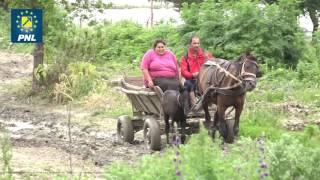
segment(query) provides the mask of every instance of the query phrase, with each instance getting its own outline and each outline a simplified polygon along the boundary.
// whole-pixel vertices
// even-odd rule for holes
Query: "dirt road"
[[[19,97],[11,91],[13,90],[31,80],[32,70],[32,56],[2,52],[0,52],[0,131],[2,135],[6,132],[9,134],[12,144],[13,157],[12,158],[12,164],[14,171],[21,173],[34,172],[33,174],[44,172],[64,172],[72,170],[75,172],[85,171],[94,172],[102,172],[104,166],[116,161],[121,160],[129,162],[133,162],[140,158],[142,155],[150,153],[145,147],[142,141],[141,135],[135,138],[136,140],[134,144],[120,143],[116,137],[116,119],[107,118],[103,119],[105,129],[99,128],[92,126],[80,126],[72,120],[79,115],[81,110],[82,119],[86,119],[87,113],[83,112],[83,109],[79,110],[72,107],[70,112],[67,111],[65,106],[49,104],[39,98],[35,99],[32,97]],[[68,124],[69,115],[71,124]],[[23,89],[28,88],[26,84]]]

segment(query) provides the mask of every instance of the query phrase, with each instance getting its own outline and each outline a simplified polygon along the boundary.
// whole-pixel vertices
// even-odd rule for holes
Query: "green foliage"
[[[22,53],[31,53],[34,46],[27,44],[24,43],[16,44],[11,43],[11,35],[10,30],[11,32],[10,19],[10,14],[6,11],[0,7],[0,45],[0,49],[11,50]],[[8,1],[7,3],[9,3]]]
[[[86,95],[91,91],[93,91],[97,84],[100,77],[100,73],[96,71],[96,67],[93,65],[89,63],[85,62],[79,62],[77,63],[73,63],[69,64],[68,68],[69,74],[70,72],[71,83],[71,87],[72,91],[71,96],[75,98],[77,98],[82,97]]]
[[[261,135],[265,135],[268,139],[278,139],[284,131],[281,128],[281,120],[284,119],[284,115],[277,111],[273,109],[265,107],[263,109],[258,107],[257,107],[253,109],[251,108],[245,109],[241,117],[240,128],[240,133],[241,135],[246,137],[257,138],[261,136]]]
[[[12,172],[13,171],[11,165],[12,154],[11,149],[11,143],[9,138],[8,135],[6,135],[0,134],[0,139],[1,151],[1,155],[0,159],[3,164],[2,165],[2,170],[1,168],[2,173],[0,175],[0,179],[6,179],[10,180],[13,179]]]
[[[1,48],[6,48],[9,44],[9,24],[8,26],[9,19],[9,14],[5,12],[5,10],[0,7],[0,28],[1,26],[0,31],[0,48],[3,49]]]
[[[150,156],[146,156],[138,162],[135,166],[131,167],[123,163],[118,163],[113,165],[107,169],[105,176],[108,179],[177,179],[179,178],[188,179],[257,179],[260,175],[256,172],[259,168],[259,154],[254,142],[250,139],[242,139],[233,145],[219,146],[220,142],[213,143],[206,130],[202,129],[200,134],[193,135],[189,142],[185,145],[180,145],[179,148],[169,148],[165,153],[157,154]],[[176,160],[179,163],[178,168],[174,165]],[[181,173],[180,177],[176,175],[178,169]]]
[[[164,1],[171,2],[175,5],[173,6],[176,7],[179,11],[183,6],[184,4],[188,4],[197,3],[203,2],[203,0],[166,0]]]
[[[220,146],[218,142],[213,142],[208,136],[206,130],[202,129],[199,134],[193,135],[189,142],[185,145],[180,145],[179,148],[174,147],[169,149],[164,153],[146,156],[135,164],[134,166],[130,166],[124,163],[117,163],[108,168],[105,174],[106,179],[176,179],[180,178],[187,179],[259,179],[263,173],[265,178],[269,179],[317,179],[320,172],[318,167],[319,163],[320,151],[319,147],[308,147],[300,143],[296,136],[287,134],[280,136],[277,140],[272,142],[267,138],[261,138],[254,140],[247,138],[241,138],[234,144]],[[310,134],[315,134],[315,128],[313,127],[307,130],[306,135],[310,131],[314,131]],[[176,174],[177,170],[182,173],[179,178]],[[178,166],[174,166],[176,161],[180,162]]]
[[[168,47],[176,52],[179,48],[179,35],[177,30],[170,24],[162,24],[155,26],[152,30],[145,29],[140,25],[127,21],[122,21],[114,24],[106,23],[84,28],[80,28],[74,25],[67,27],[68,30],[61,34],[59,34],[59,38],[52,38],[53,46],[58,47],[56,50],[47,51],[47,52],[51,58],[56,59],[62,63],[67,64],[73,61],[77,61],[81,60],[99,63],[104,63],[112,61],[124,64],[128,63],[135,67],[139,66],[141,58],[146,51],[151,48],[154,40],[158,38],[162,38],[168,41]],[[68,52],[64,50],[68,48]],[[55,49],[54,47],[49,49]],[[68,59],[64,58],[68,56]]]
[[[269,67],[274,66],[280,66],[283,64],[290,66],[295,66],[301,56],[305,43],[303,35],[298,27],[296,16],[300,13],[297,8],[297,4],[294,0],[286,1],[281,1],[277,4],[262,6],[258,2],[246,0],[236,1],[221,1],[217,2],[213,0],[207,0],[199,5],[184,6],[182,13],[182,17],[185,22],[182,32],[186,34],[187,32],[192,33],[197,32],[201,37],[203,46],[209,49],[218,57],[223,57],[231,59],[237,57],[246,50],[251,50],[261,61],[266,63]]]
[[[69,100],[78,99],[83,97],[89,94],[89,92],[94,91],[95,89],[98,85],[100,81],[101,77],[100,73],[96,71],[96,67],[93,65],[87,62],[79,62],[75,63],[70,63],[68,66],[67,70],[67,74],[61,74],[59,78],[59,83],[55,84],[54,92],[53,92],[55,100],[60,103],[64,102],[68,99]]]
[[[275,142],[270,144],[268,155],[270,159],[270,175],[275,179],[317,179],[320,174],[319,164],[320,160],[320,148],[311,148],[303,146],[298,140],[293,137],[295,136],[290,136],[286,135],[279,140]]]
[[[315,83],[319,82],[320,80],[320,59],[319,61],[320,53],[320,32],[316,32],[315,35],[313,45],[311,45],[307,46],[307,47],[303,55],[303,56],[299,62],[297,69],[298,73],[300,79],[306,81],[311,81]]]
[[[49,69],[49,67],[45,64],[41,64],[34,70],[34,74],[37,80],[43,83],[44,83],[47,78],[48,73]]]

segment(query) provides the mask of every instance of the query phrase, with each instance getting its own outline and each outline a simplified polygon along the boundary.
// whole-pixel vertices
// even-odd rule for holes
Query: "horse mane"
[[[242,53],[238,59],[236,59],[236,62],[242,62],[247,59],[250,60],[257,62],[255,61],[257,61],[256,57],[254,57],[249,51],[245,51],[247,52]]]

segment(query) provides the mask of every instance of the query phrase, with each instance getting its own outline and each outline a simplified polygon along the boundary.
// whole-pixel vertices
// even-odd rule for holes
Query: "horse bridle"
[[[258,68],[258,64],[254,61],[246,59],[243,62],[242,67],[240,73],[240,75],[239,75],[242,80],[249,81],[256,81],[256,74],[248,72],[245,71],[244,66],[245,68],[245,63],[249,61],[250,61],[256,65]]]

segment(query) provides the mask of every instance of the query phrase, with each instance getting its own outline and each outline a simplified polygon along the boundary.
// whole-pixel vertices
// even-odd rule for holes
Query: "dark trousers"
[[[194,79],[189,79],[185,81],[184,85],[184,89],[188,91],[188,92],[195,91],[196,87],[196,80]]]
[[[180,85],[178,78],[174,77],[170,78],[164,77],[158,77],[153,80],[154,84],[154,85],[159,86],[162,90],[164,92],[167,90],[177,90],[178,92],[179,88],[179,83]]]

